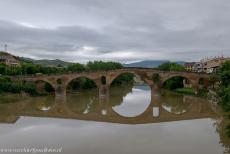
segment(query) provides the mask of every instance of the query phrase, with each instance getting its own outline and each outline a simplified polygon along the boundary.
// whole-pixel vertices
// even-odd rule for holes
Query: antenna
[[[7,44],[4,45],[5,52],[7,52]]]

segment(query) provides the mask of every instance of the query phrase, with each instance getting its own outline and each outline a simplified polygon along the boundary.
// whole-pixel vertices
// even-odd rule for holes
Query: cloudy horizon
[[[145,60],[170,60],[197,61],[205,57],[222,56],[220,55],[230,56],[230,4],[228,0],[217,1],[215,0],[192,0],[188,1],[182,0],[167,0],[163,1],[155,0],[87,0],[8,0],[0,0],[0,50],[4,50],[4,44],[8,44],[8,51],[15,55],[37,59],[60,59],[65,61],[85,63],[90,60],[118,61],[124,63]]]

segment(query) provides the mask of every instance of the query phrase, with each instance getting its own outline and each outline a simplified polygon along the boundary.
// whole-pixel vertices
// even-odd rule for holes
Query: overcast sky
[[[143,60],[159,59],[197,61],[206,56],[217,56],[223,54],[230,57],[230,0],[0,0],[0,50],[4,50],[4,44],[8,44],[8,50],[15,55],[39,59],[59,59],[67,61],[84,62],[91,60],[110,60],[124,62],[129,62]]]

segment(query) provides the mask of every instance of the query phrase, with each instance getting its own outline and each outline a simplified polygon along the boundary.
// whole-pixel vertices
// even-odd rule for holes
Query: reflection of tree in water
[[[133,85],[131,83],[130,85],[118,86],[112,86],[110,89],[110,97],[109,104],[112,108],[114,106],[118,106],[123,102],[123,98],[129,93],[133,93],[132,92]]]
[[[227,130],[226,127],[228,126],[229,122],[230,121],[226,118],[222,117],[218,119],[217,118],[215,123],[214,124],[215,128],[216,126],[216,131],[219,135],[220,139],[220,143],[224,148],[225,149],[224,153],[230,153],[230,138],[227,134]]]
[[[187,102],[183,95],[174,93],[167,91],[165,91],[160,100],[161,100],[163,108],[172,113],[178,114],[182,114],[182,113],[186,112],[189,106],[188,100]]]
[[[67,102],[68,106],[73,112],[80,113],[86,113],[95,111],[98,105],[99,105],[98,90],[84,90],[80,91],[78,93],[72,94],[67,95]]]

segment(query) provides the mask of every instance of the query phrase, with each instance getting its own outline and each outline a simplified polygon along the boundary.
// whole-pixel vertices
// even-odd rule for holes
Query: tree
[[[92,61],[88,62],[86,66],[87,66],[88,69],[92,71],[105,70],[105,71],[108,70],[120,69],[123,68],[122,64],[121,64],[117,62],[109,62],[97,61],[91,62]]]
[[[227,111],[230,111],[230,61],[226,61],[226,62],[221,65],[223,66],[221,66],[219,71],[221,84],[220,83],[220,87],[218,93],[218,94],[220,98],[219,104]]]
[[[184,71],[185,70],[184,66],[178,64],[174,62],[168,62],[164,63],[158,66],[159,69],[165,71]]]
[[[182,88],[183,86],[183,82],[184,78],[182,77],[177,76],[179,77],[174,77],[168,80],[164,83],[164,87],[171,90],[179,88]],[[185,70],[184,66],[178,64],[173,62],[167,62],[162,64],[158,67],[160,70],[167,71],[183,71]]]
[[[71,72],[81,72],[86,71],[86,68],[83,64],[77,63],[73,64],[72,64],[67,67],[67,70]]]

